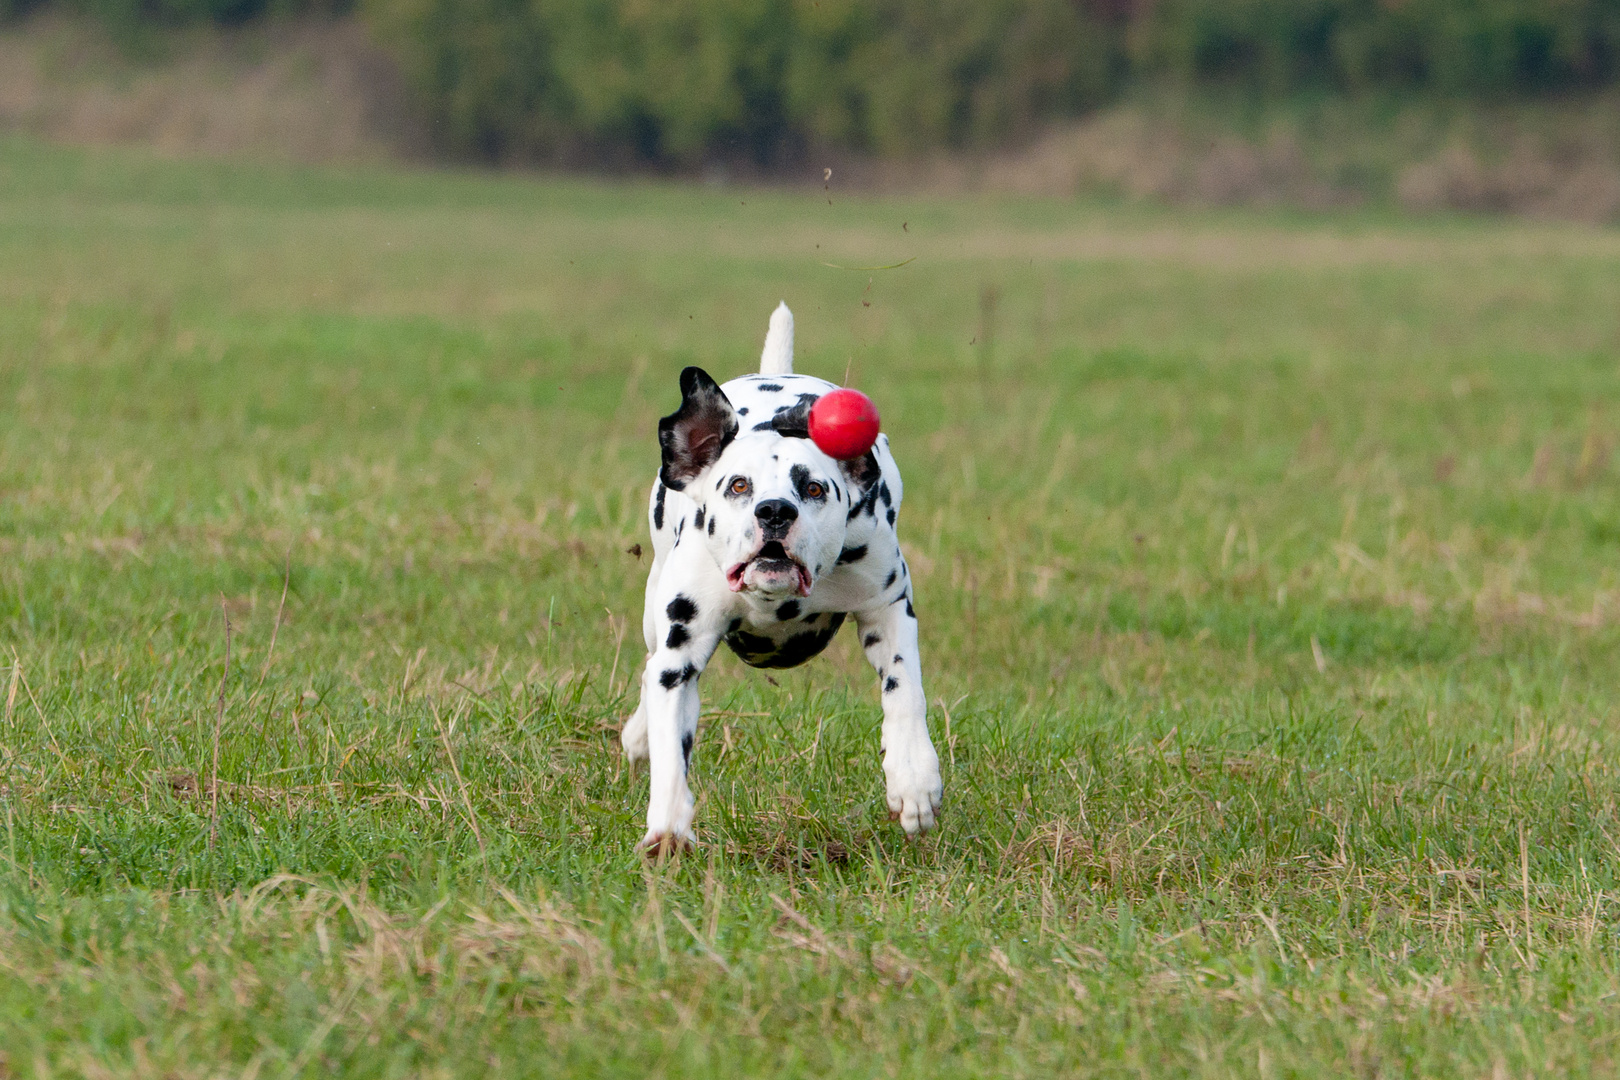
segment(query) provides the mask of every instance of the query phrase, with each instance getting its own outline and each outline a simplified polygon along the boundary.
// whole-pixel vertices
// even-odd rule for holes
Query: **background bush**
[[[1116,83],[1122,55],[1114,25],[1067,0],[819,0],[714,0],[701,4],[657,4],[623,0],[374,0],[365,11],[387,42],[397,49],[446,141],[487,156],[552,157],[626,155],[650,161],[690,161],[716,152],[771,164],[817,143],[886,154],[993,143],[1042,118],[1076,112],[1105,100]]]
[[[904,157],[937,148],[983,148],[1005,142],[1045,121],[1074,115],[1106,102],[1134,80],[1235,87],[1254,94],[1409,92],[1482,98],[1589,90],[1620,81],[1620,0],[706,0],[692,4],[648,0],[0,0],[0,15],[46,4],[88,12],[120,27],[200,21],[235,23],[281,14],[346,11],[352,2],[401,61],[445,151],[492,159],[690,164],[717,157],[769,165],[800,158],[813,146]]]
[[[1492,96],[1593,87],[1612,83],[1620,73],[1620,1],[1604,0],[1160,0],[1144,18],[1134,64],[1143,71],[1163,70],[1191,80],[1233,81],[1276,93],[1314,87],[1360,91],[1393,87],[1478,96]]]
[[[74,14],[88,15],[103,21],[115,31],[125,31],[209,22],[225,26],[238,25],[269,17],[283,17],[312,14],[343,14],[352,9],[351,0],[0,0],[0,20],[17,18],[41,9],[52,8]]]

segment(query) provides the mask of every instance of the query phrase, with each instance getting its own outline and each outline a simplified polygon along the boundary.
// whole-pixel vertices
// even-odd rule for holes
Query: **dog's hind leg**
[[[884,715],[881,748],[889,811],[909,835],[932,828],[941,803],[942,787],[937,754],[931,742],[926,723],[926,700],[921,679],[918,627],[908,588],[896,601],[875,611],[856,614],[864,653],[877,672]]]
[[[625,722],[621,730],[621,744],[627,758],[632,762],[640,762],[648,759],[647,719],[646,704],[647,697],[646,678],[647,666],[644,662],[640,684],[640,698],[636,709]]]
[[[649,659],[657,647],[655,597],[663,566],[672,548],[668,518],[670,514],[678,512],[678,508],[665,505],[672,495],[661,482],[654,485],[649,510],[649,523],[654,556],[646,585],[643,620],[643,638]],[[629,760],[633,762],[646,761],[648,756],[646,703],[647,699],[646,673],[647,665],[643,663],[638,706],[621,728],[621,744]]]
[[[656,554],[649,576],[644,606],[643,633],[648,659],[643,663],[640,684],[640,695],[636,710],[626,721],[621,731],[621,744],[629,760],[633,762],[646,761],[648,756],[647,717],[648,687],[647,680],[651,658],[657,649],[656,624],[654,605],[665,553]]]

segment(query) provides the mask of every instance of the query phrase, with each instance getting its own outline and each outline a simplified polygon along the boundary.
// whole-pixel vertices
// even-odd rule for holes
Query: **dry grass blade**
[[[834,958],[847,965],[855,966],[858,962],[856,955],[833,942],[822,930],[814,925],[802,914],[773,892],[769,898],[786,921],[798,927],[803,933],[792,933],[779,925],[773,932],[791,944],[830,958]]]
[[[1525,935],[1525,952],[1529,966],[1534,969],[1536,962],[1535,941],[1531,918],[1527,836],[1524,823],[1520,820],[1518,827],[1522,898]]]
[[[285,605],[290,585],[291,558],[292,546],[289,544],[285,558],[283,584],[271,636],[258,682],[250,699],[250,703],[256,699],[272,667],[280,627],[284,616]]]
[[[328,1008],[321,1021],[307,1039],[297,1055],[289,1062],[285,1071],[285,1076],[294,1077],[300,1075],[324,1044],[335,1028],[342,1020],[366,984],[361,980],[355,978],[344,991],[340,999]]]
[[[12,647],[13,663],[10,674],[9,685],[5,703],[4,723],[6,727],[10,727],[19,685],[21,666],[20,658],[15,647]]]
[[[705,955],[714,961],[728,975],[732,973],[731,966],[719,954],[714,947],[687,917],[681,911],[677,910],[673,912],[677,920],[686,930]]]
[[[212,737],[212,760],[210,774],[210,824],[207,850],[212,854],[217,836],[221,735],[226,709],[228,681],[231,659],[232,637],[232,627],[226,598],[221,594],[221,609],[224,622],[225,652]]]
[[[775,935],[789,944],[856,969],[866,966],[889,982],[898,985],[906,984],[912,979],[916,964],[885,943],[874,947],[866,965],[862,965],[860,955],[848,947],[840,945],[777,894],[772,893],[769,897],[786,922],[798,928],[799,933],[780,925],[772,931]]]
[[[27,678],[22,672],[22,664],[13,648],[14,659],[13,676],[15,685],[19,682],[33,708],[50,745],[63,767],[70,775],[76,771],[72,763],[62,749],[49,720],[39,703]]]
[[[468,824],[473,832],[481,854],[487,858],[487,853],[479,824],[449,738],[448,731],[443,723],[441,714],[435,705],[433,715],[450,769],[457,785],[458,791]]]

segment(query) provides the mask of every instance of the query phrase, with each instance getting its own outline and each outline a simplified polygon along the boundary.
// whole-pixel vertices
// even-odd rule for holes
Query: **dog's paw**
[[[697,846],[696,836],[689,829],[675,832],[665,832],[649,830],[637,846],[637,851],[650,860],[660,860],[671,855],[686,853],[694,850]]]
[[[906,767],[898,768],[889,774],[887,786],[887,802],[891,819],[898,820],[907,835],[913,835],[930,830],[935,826],[937,814],[941,806],[943,787],[936,758],[931,751]]]
[[[621,731],[620,741],[627,758],[632,762],[640,762],[648,760],[649,755],[648,740],[648,725],[644,706],[638,708],[626,721]]]

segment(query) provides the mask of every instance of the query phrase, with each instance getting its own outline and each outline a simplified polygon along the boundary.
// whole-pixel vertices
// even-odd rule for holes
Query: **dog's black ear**
[[[869,450],[864,455],[851,459],[839,461],[840,470],[853,487],[864,492],[869,490],[881,479],[881,468],[873,451]]]
[[[800,394],[797,403],[790,407],[785,407],[777,411],[770,421],[773,431],[784,437],[809,439],[809,414],[811,406],[818,400],[818,395],[808,394]]]
[[[679,491],[715,462],[738,433],[739,425],[735,412],[722,390],[704,370],[694,366],[683,369],[680,379],[683,401],[679,411],[659,420],[659,439],[662,453],[661,480],[668,487]]]
[[[772,429],[778,434],[784,437],[809,439],[809,412],[819,395],[801,394],[796,404],[778,411],[770,421]],[[838,461],[840,471],[855,489],[864,492],[880,479],[881,470],[874,453],[870,451],[857,458]]]

